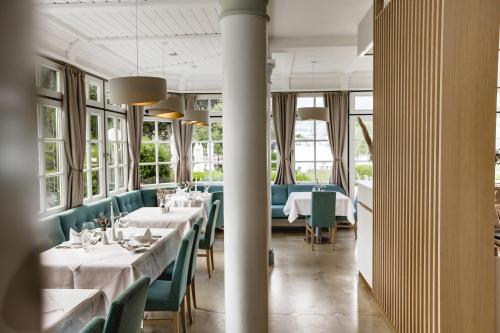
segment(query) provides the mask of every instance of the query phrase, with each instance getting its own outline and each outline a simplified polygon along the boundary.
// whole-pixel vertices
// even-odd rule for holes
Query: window
[[[38,58],[36,66],[36,85],[38,94],[41,95],[52,98],[62,99],[63,86],[62,73],[62,66],[58,64],[42,58]]]
[[[103,154],[103,112],[99,110],[89,108],[87,111],[86,130],[86,148],[83,171],[84,191],[84,199],[88,201],[89,200],[100,198],[105,195],[104,181]]]
[[[85,79],[86,89],[86,104],[90,106],[101,107],[102,109],[103,105],[102,93],[103,89],[103,81],[94,77],[87,75]]]
[[[223,181],[223,131],[222,110],[222,100],[218,97],[199,97],[196,103],[198,108],[211,112],[210,122],[208,127],[200,126],[193,126],[192,151],[192,180],[212,182],[219,182]]]
[[[128,170],[127,132],[125,116],[119,115],[106,115],[106,133],[107,145],[106,149],[107,163],[107,182],[108,194],[116,194],[127,190]]]
[[[62,124],[61,126],[62,114],[61,103],[56,101],[41,99],[37,105],[38,134],[39,170],[40,206],[40,212],[45,213],[64,208],[65,204],[65,191],[66,183],[65,170],[64,143],[62,137]]]
[[[327,131],[326,122],[307,120],[305,121],[297,120],[295,126],[295,143],[294,158],[296,177],[297,183],[314,182],[324,183],[329,181],[331,167],[333,162],[333,156],[331,152]],[[324,100],[322,96],[299,96],[297,100],[297,108],[304,107],[320,107],[324,106]]]
[[[277,168],[279,160],[279,156],[276,139],[273,121],[271,117],[270,125],[271,127],[270,134],[271,132],[271,147],[270,151],[271,155],[270,157],[271,163],[271,181],[275,181],[277,174]]]
[[[140,156],[140,177],[142,185],[152,185],[168,183],[175,183],[176,156],[175,143],[174,143],[172,123],[168,121],[155,120],[152,118],[146,118],[143,125],[143,133]]]
[[[349,175],[350,193],[355,193],[356,181],[363,180],[372,179],[373,175],[373,164],[369,152],[368,146],[365,141],[361,127],[358,121],[359,116],[367,128],[371,138],[373,139],[373,96],[372,92],[352,92],[350,96],[349,125],[349,166],[350,170]]]

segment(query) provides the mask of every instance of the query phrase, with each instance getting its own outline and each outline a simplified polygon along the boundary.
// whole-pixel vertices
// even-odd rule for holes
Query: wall
[[[495,118],[495,107],[498,35],[498,2],[494,0],[392,0],[382,11],[376,11],[374,45],[375,58],[374,65],[374,150],[374,264],[373,293],[398,332],[494,332],[495,293],[492,239],[495,220],[493,206]]]

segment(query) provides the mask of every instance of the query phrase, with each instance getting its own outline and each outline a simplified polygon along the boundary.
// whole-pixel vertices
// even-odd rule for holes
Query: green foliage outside
[[[172,157],[169,145],[158,144],[158,159],[156,159],[155,144],[141,144],[140,161],[171,161]],[[155,182],[156,176],[156,168],[153,164],[153,166],[140,166],[140,178],[143,183],[148,183]],[[172,168],[162,168],[161,173],[161,178],[170,179],[174,178],[173,172],[174,172]],[[147,141],[147,137],[143,137],[143,141]]]
[[[362,180],[368,178],[372,178],[373,176],[373,166],[370,164],[358,164],[355,166],[356,176],[356,180]]]

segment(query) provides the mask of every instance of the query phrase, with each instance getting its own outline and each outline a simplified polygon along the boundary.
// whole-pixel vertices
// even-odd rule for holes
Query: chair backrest
[[[213,202],[212,202],[205,230],[205,241],[209,241],[210,246],[214,243],[215,237],[215,230],[217,218],[219,213],[219,208],[220,202],[221,201],[217,200]]]
[[[186,292],[186,289],[189,267],[191,259],[192,248],[194,243],[195,235],[195,230],[190,230],[183,238],[181,241],[176,259],[172,276],[172,282],[169,304],[181,304]]]
[[[105,323],[105,319],[101,317],[94,317],[91,321],[86,324],[80,331],[79,333],[102,333]]]
[[[194,277],[195,276],[196,268],[197,256],[199,245],[200,238],[201,234],[201,230],[203,223],[203,218],[199,217],[196,221],[192,228],[192,229],[195,233],[195,236],[192,249],[191,254],[190,262],[188,272],[188,282],[190,283]]]
[[[216,227],[223,227],[224,225],[224,212],[223,214],[224,208],[224,196],[222,191],[217,191],[219,192],[213,192],[212,195],[212,202],[219,200],[220,204],[219,205],[219,211],[217,215],[216,223]]]
[[[335,226],[336,220],[335,212],[336,202],[336,192],[321,191],[313,191],[312,194],[312,201],[311,224],[314,227],[331,227]]]
[[[103,333],[136,333],[141,331],[141,324],[150,282],[150,277],[142,277],[130,286],[112,302],[108,315]]]

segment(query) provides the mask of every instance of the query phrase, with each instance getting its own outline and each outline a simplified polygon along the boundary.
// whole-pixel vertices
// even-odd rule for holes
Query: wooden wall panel
[[[499,11],[498,0],[394,0],[375,15],[374,44],[374,236],[373,293],[398,332],[494,332],[494,268],[492,242],[492,229],[494,222],[493,199],[494,170],[493,157],[495,138],[495,89],[496,85]]]

